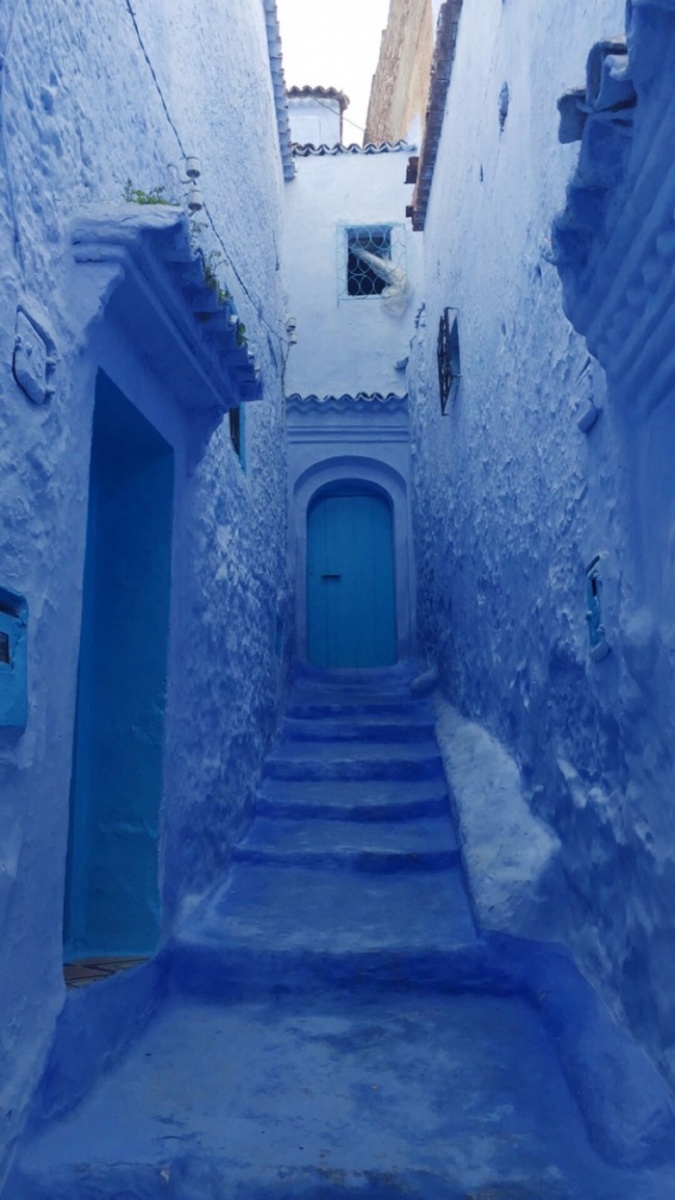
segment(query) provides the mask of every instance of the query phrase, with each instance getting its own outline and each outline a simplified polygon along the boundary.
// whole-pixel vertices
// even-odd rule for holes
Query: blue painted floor
[[[595,1150],[542,1015],[500,960],[499,945],[478,936],[471,917],[428,702],[410,700],[405,673],[396,669],[353,682],[349,672],[330,678],[315,671],[299,679],[282,742],[268,763],[255,820],[222,887],[194,914],[167,953],[170,990],[158,1014],[123,1058],[70,1114],[41,1131],[24,1147],[5,1194],[8,1200],[155,1200],[271,1200],[276,1197],[438,1200],[671,1200],[675,1195],[673,1166],[637,1171],[609,1166]]]

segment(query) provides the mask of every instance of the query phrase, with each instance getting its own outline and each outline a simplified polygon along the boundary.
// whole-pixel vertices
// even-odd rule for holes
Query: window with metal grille
[[[340,299],[372,297],[381,297],[385,300],[399,292],[405,281],[405,227],[396,225],[378,225],[374,226],[343,226],[338,228],[338,294]]]
[[[386,285],[386,280],[373,269],[371,255],[381,260],[391,260],[391,230],[386,227],[376,229],[348,229],[347,234],[348,251],[347,274],[347,293],[351,296],[364,296],[381,295]]]

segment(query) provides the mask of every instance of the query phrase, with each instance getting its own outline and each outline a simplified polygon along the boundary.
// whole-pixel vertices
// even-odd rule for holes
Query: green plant
[[[236,328],[236,343],[238,347],[248,346],[248,340],[246,332],[246,327],[244,323],[239,321]]]
[[[158,186],[146,192],[141,189],[134,187],[132,180],[128,177],[124,191],[124,197],[125,201],[142,205],[169,205],[170,202],[163,194],[165,190],[164,186]]]
[[[222,256],[215,251],[211,251],[204,259],[204,276],[206,285],[217,295],[218,301],[221,306],[230,298],[230,294],[227,288],[223,287],[220,283],[217,276],[217,269],[222,260]]]

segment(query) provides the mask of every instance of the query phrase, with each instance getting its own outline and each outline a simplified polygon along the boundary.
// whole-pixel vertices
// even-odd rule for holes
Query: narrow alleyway
[[[218,891],[191,918],[170,950],[168,995],[157,1016],[124,1058],[68,1117],[44,1129],[23,1150],[5,1194],[13,1200],[130,1200],[294,1196],[325,1200],[338,1195],[429,1200],[662,1200],[675,1193],[673,1171],[635,1172],[611,1168],[595,1153],[541,1015],[519,990],[497,940],[479,936],[472,921],[434,729],[431,701],[411,698],[408,667],[375,672],[304,672],[294,688],[280,746],[268,759],[253,828],[235,851],[235,863]]]

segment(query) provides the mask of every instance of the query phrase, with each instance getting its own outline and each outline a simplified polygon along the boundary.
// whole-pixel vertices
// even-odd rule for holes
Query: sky
[[[390,0],[277,0],[286,84],[290,86],[314,86],[337,87],[348,95],[351,102],[345,114],[344,141],[362,142],[361,131],[365,124],[369,93],[379,54],[381,35],[386,25]]]

